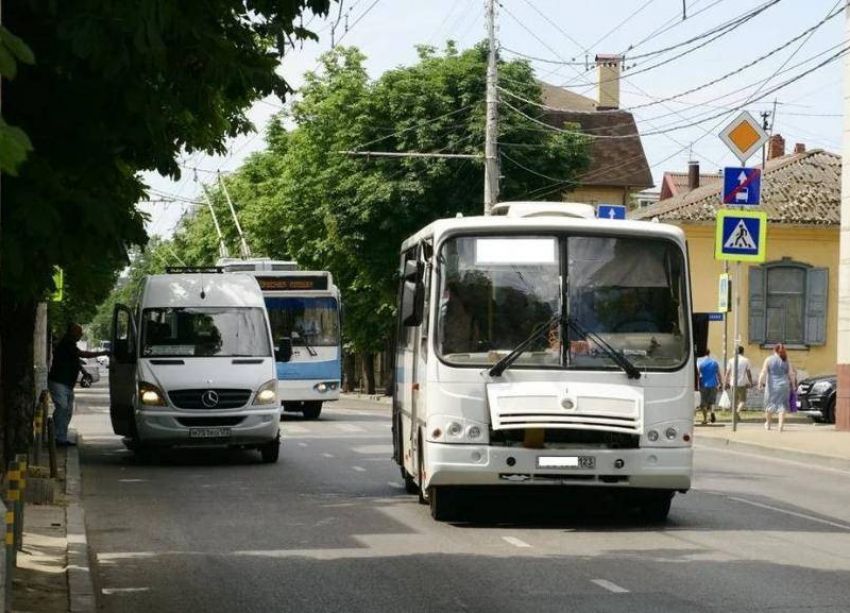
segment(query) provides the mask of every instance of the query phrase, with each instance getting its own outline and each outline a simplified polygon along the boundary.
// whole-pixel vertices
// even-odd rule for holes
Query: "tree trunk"
[[[32,301],[19,302],[6,292],[2,293],[2,306],[3,318],[0,324],[0,333],[4,350],[1,357],[3,377],[1,390],[3,413],[3,454],[5,462],[11,461],[16,453],[26,453],[31,443],[35,392],[34,385],[34,333],[37,305]]]
[[[365,381],[366,387],[365,393],[369,395],[374,395],[376,388],[375,373],[374,354],[370,352],[366,353],[363,353],[361,357],[362,363],[362,370]]]
[[[355,355],[352,353],[345,353],[343,360],[343,392],[348,393],[353,393],[355,389],[356,370],[355,365]]]

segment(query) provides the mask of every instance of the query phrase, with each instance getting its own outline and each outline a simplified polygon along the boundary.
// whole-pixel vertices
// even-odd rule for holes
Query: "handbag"
[[[731,407],[731,400],[728,391],[724,390],[721,395],[718,405],[721,410],[729,410]]]
[[[798,400],[797,396],[796,389],[792,389],[790,393],[789,402],[789,412],[797,412],[797,400]]]

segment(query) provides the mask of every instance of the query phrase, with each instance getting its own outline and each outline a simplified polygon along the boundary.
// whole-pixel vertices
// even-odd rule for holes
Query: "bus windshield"
[[[270,321],[274,342],[278,343],[282,338],[291,338],[293,346],[335,346],[339,344],[339,326],[338,303],[334,298],[326,297],[267,297],[265,301]]]
[[[187,307],[183,308],[150,308],[144,310],[141,324],[142,346],[142,355],[148,357],[162,356],[175,357],[266,357],[272,354],[264,315],[262,308],[228,307]]]
[[[505,236],[458,237],[447,241],[441,251],[441,294],[438,325],[438,350],[445,361],[461,365],[492,366],[540,326],[562,314],[576,322],[578,326],[555,325],[540,335],[516,361],[515,367],[619,368],[608,352],[577,332],[578,328],[598,335],[640,369],[665,369],[682,367],[687,358],[685,282],[684,261],[680,247],[664,239],[603,236]]]

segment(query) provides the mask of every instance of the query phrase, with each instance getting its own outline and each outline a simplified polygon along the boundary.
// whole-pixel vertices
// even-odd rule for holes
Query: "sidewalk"
[[[695,427],[695,444],[729,449],[790,460],[842,470],[850,471],[850,432],[837,432],[834,426],[808,423],[786,423],[784,431],[780,433],[775,422],[771,431],[766,431],[761,420],[759,423],[740,423],[736,432],[732,431],[731,424],[726,424],[707,427]]]
[[[53,504],[26,504],[24,517],[23,546],[17,557],[17,566],[13,571],[12,612],[49,613],[94,613],[95,603],[90,573],[83,515],[80,503],[80,480],[79,453],[76,447],[57,449],[58,477],[53,484],[56,490]],[[44,473],[44,467],[33,468],[29,480],[34,486],[38,480],[42,486],[48,485],[49,479],[32,476],[33,472]]]

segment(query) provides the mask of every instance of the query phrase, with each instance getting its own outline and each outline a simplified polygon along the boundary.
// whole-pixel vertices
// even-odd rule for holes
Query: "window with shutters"
[[[781,342],[791,346],[800,347],[825,344],[826,330],[826,312],[828,292],[828,269],[818,268],[788,259],[757,266],[749,269],[749,339],[751,343],[770,345]]]

